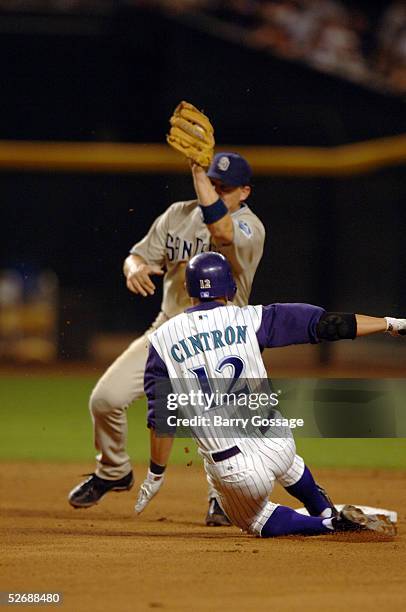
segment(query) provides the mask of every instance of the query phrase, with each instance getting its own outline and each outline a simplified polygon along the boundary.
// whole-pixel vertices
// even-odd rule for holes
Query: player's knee
[[[284,488],[291,486],[295,484],[300,480],[303,475],[305,469],[305,465],[304,461],[302,457],[296,454],[293,460],[291,465],[288,470],[278,477],[278,481]]]
[[[89,402],[89,407],[90,411],[94,417],[105,416],[103,415],[109,414],[114,410],[118,408],[126,408],[126,402],[123,394],[112,389],[105,388],[104,386],[96,386],[94,390],[92,391]]]

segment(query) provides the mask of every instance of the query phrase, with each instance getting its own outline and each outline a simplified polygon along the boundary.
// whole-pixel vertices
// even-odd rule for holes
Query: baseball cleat
[[[231,526],[231,522],[226,515],[215,498],[211,498],[209,501],[209,506],[205,521],[206,525],[214,527],[217,526]]]
[[[107,493],[111,491],[121,491],[130,490],[134,484],[133,473],[131,470],[125,477],[117,480],[112,480],[102,479],[93,473],[88,475],[90,477],[78,485],[69,493],[68,500],[71,505],[75,508],[85,508],[90,507],[98,503],[101,498]]]
[[[331,499],[327,493],[325,489],[316,483],[316,487],[319,492],[325,499],[332,511],[332,517],[337,517],[339,513],[337,509]]]
[[[380,514],[366,515],[361,509],[351,505],[347,505],[343,507],[338,516],[333,519],[333,525],[336,531],[371,531],[388,536],[393,536],[397,534],[396,526],[393,524],[388,516]]]

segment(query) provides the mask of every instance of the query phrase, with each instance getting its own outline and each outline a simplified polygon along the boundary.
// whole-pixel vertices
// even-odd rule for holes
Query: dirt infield
[[[134,518],[132,510],[136,489],[129,493],[109,494],[99,506],[86,510],[74,510],[67,504],[66,494],[90,466],[43,464],[3,463],[1,485],[1,530],[2,550],[0,590],[18,592],[64,592],[64,601],[61,608],[68,611],[120,611],[160,609],[178,611],[245,610],[303,611],[312,610],[404,610],[406,606],[405,568],[406,564],[406,492],[404,472],[324,470],[315,471],[317,476],[338,503],[352,502],[396,509],[399,514],[399,534],[392,542],[363,534],[312,537],[293,537],[265,540],[243,535],[235,528],[206,528],[202,521],[206,508],[206,489],[203,471],[199,466],[170,468],[164,489],[142,518]],[[273,500],[292,504],[291,498],[277,487]],[[136,469],[136,488],[144,475],[145,466]]]

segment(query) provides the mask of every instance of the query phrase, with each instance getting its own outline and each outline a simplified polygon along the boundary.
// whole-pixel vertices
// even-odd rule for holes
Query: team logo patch
[[[246,234],[249,237],[251,237],[252,233],[252,231],[249,225],[244,221],[239,221],[238,225],[242,232]]]
[[[222,171],[227,171],[230,165],[230,161],[228,157],[226,156],[222,156],[218,161],[217,168]]]

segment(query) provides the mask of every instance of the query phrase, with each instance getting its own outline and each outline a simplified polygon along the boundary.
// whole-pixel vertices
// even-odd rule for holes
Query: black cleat
[[[333,526],[336,532],[351,531],[371,531],[388,536],[395,536],[397,532],[396,527],[391,521],[388,516],[380,514],[366,515],[361,509],[351,505],[347,505],[343,507],[338,516],[333,519]]]
[[[220,526],[231,526],[231,522],[224,512],[215,498],[211,498],[209,501],[209,506],[205,522],[207,526],[213,526],[211,527]]]
[[[325,499],[332,511],[332,518],[336,517],[340,514],[329,496],[325,490],[325,489],[316,483],[316,487],[319,492]]]
[[[121,491],[130,490],[134,483],[133,473],[131,470],[127,475],[120,479],[116,480],[109,480],[100,478],[95,473],[89,474],[89,478],[78,485],[71,491],[68,497],[68,500],[71,505],[76,508],[85,508],[90,507],[98,503],[103,496],[110,491]]]

